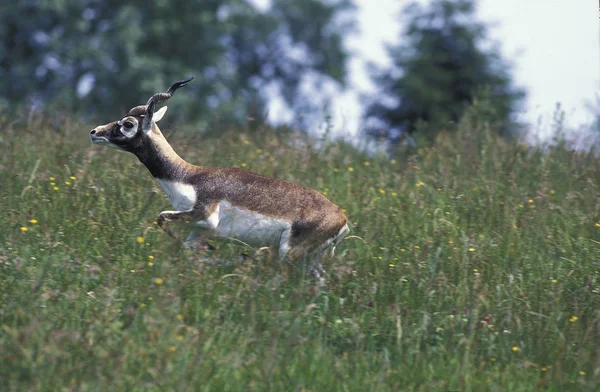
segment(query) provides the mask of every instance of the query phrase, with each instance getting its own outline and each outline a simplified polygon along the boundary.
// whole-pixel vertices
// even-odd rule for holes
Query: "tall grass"
[[[330,275],[326,289],[318,290],[314,281],[284,270],[253,250],[216,242],[217,251],[209,254],[188,253],[153,224],[157,214],[170,204],[136,157],[88,143],[89,125],[59,119],[25,118],[0,120],[0,201],[3,225],[0,229],[0,378],[3,391],[41,390],[164,390],[261,391],[530,390],[538,387],[554,390],[597,390],[600,380],[600,195],[599,159],[558,147],[545,151],[496,139],[475,121],[464,120],[456,134],[440,136],[434,146],[392,161],[369,157],[342,143],[328,143],[317,149],[293,132],[277,135],[270,128],[254,133],[227,132],[221,138],[205,138],[195,130],[181,128],[169,138],[177,151],[190,162],[207,165],[235,166],[316,188],[345,210],[352,223],[351,235],[324,264]],[[256,259],[226,267],[203,262],[208,258],[235,258],[242,250]]]

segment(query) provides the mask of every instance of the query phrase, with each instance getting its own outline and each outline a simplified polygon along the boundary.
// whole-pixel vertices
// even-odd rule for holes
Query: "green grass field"
[[[81,124],[57,117],[0,119],[0,201],[3,223],[0,229],[0,379],[2,391],[391,391],[404,390],[437,391],[597,390],[600,384],[600,160],[559,147],[544,152],[500,140],[485,133],[476,123],[465,121],[456,135],[440,137],[435,145],[394,161],[371,158],[344,144],[332,143],[316,149],[294,134],[278,135],[267,129],[254,133],[228,132],[216,139],[183,127],[169,137],[176,150],[190,162],[204,165],[235,166],[316,188],[345,210],[352,223],[350,236],[339,245],[336,255],[323,263],[331,275],[322,291],[299,271],[287,271],[260,254],[252,261],[225,267],[202,262],[207,258],[235,258],[242,250],[253,256],[253,250],[215,242],[219,250],[207,255],[188,253],[153,224],[158,213],[172,206],[135,156],[89,143],[90,124]]]

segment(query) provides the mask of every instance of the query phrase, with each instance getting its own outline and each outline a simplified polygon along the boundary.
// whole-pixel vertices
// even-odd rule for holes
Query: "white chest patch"
[[[210,228],[218,236],[237,239],[253,246],[269,246],[280,247],[283,239],[287,243],[287,238],[284,233],[291,231],[291,223],[286,220],[267,216],[251,211],[233,206],[228,201],[221,201],[218,207],[210,217],[206,221],[198,222],[197,227]]]
[[[167,195],[175,210],[180,211],[184,211],[192,209],[196,201],[196,194],[192,185],[176,182],[157,179],[157,181],[160,186]]]

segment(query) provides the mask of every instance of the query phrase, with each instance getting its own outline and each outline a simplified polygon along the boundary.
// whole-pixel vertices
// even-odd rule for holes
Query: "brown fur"
[[[277,179],[266,177],[250,172],[234,168],[199,167],[190,165],[183,181],[194,186],[198,195],[203,197],[197,201],[195,208],[203,209],[224,199],[234,205],[269,216],[289,220],[292,224],[292,228],[287,259],[291,261],[296,261],[326,241],[336,236],[348,221],[341,208],[331,202],[324,196],[315,190]]]

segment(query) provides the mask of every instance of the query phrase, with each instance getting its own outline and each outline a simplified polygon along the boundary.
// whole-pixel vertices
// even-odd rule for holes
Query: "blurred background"
[[[165,90],[172,82],[194,74],[197,80],[178,94],[177,108],[170,113],[180,121],[196,122],[206,128],[255,124],[286,125],[311,133],[343,136],[355,141],[363,138],[399,143],[411,135],[410,141],[431,142],[440,131],[451,131],[472,104],[485,105],[488,121],[503,135],[517,135],[531,142],[547,140],[556,130],[557,125],[578,144],[586,137],[600,134],[600,99],[596,93],[600,79],[598,9],[592,1],[532,0],[528,1],[456,0],[405,1],[397,0],[132,0],[124,4],[113,0],[21,0],[0,5],[0,105],[6,109],[25,108],[39,111],[56,110],[100,121],[113,120],[131,107],[145,102],[152,93]]]

